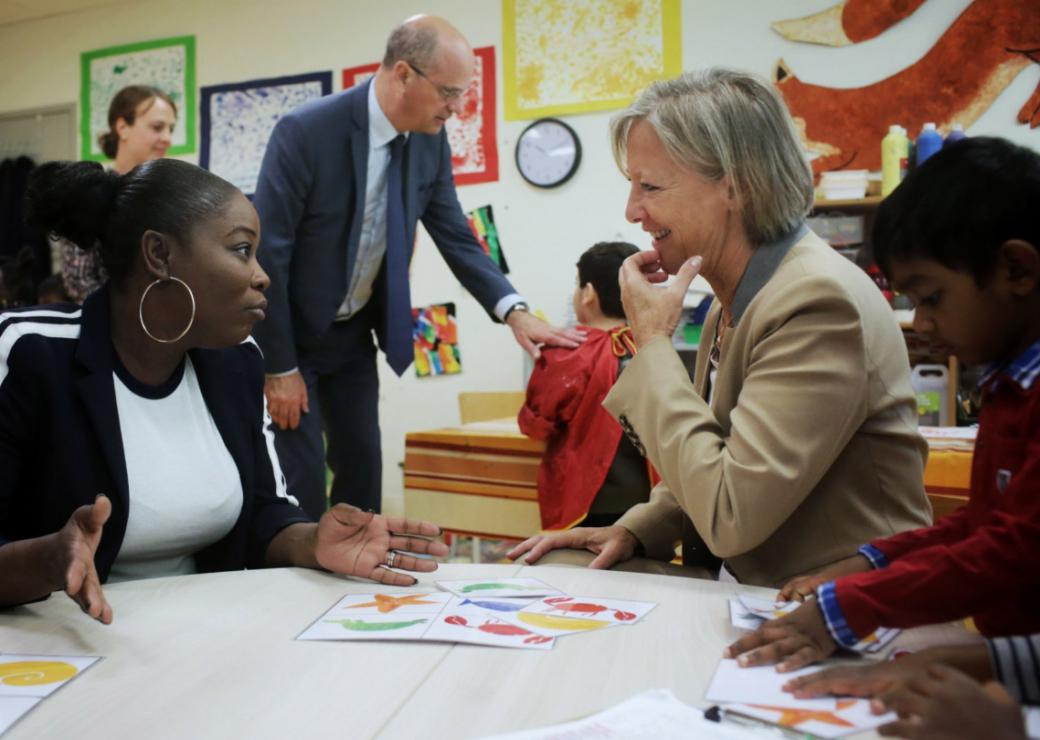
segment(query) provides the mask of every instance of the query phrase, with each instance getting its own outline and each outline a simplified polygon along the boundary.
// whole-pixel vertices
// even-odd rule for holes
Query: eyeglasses
[[[432,80],[419,68],[410,62],[406,62],[415,73],[435,87],[438,93],[444,101],[450,103],[459,100],[468,90],[468,88],[462,88],[439,85]]]

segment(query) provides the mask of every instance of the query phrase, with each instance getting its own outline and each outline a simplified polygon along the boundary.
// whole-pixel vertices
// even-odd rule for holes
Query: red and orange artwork
[[[941,131],[957,123],[969,128],[1027,65],[1040,63],[1040,0],[974,0],[921,59],[895,74],[865,87],[841,89],[805,83],[780,59],[774,71],[775,84],[786,101],[807,150],[813,158],[813,172],[853,168],[876,170],[880,168],[880,141],[891,124],[899,123],[914,137],[925,122],[935,122]],[[816,15],[773,23],[773,29],[789,40],[843,47],[875,37],[916,11],[924,0],[845,0]],[[1040,86],[1021,107],[1016,121],[1034,128],[1040,125]]]
[[[463,96],[459,112],[450,118],[445,126],[452,153],[452,168],[456,185],[463,185],[498,181],[499,177],[496,113],[497,98],[496,94],[495,49],[491,46],[474,48],[474,71],[471,85]],[[348,89],[371,78],[379,68],[378,62],[347,68],[342,71],[342,89]]]
[[[412,605],[435,605],[439,602],[434,601],[422,600],[428,594],[408,594],[396,597],[384,594],[374,594],[374,601],[351,605],[346,608],[370,608],[374,607],[381,613],[389,613],[399,608]]]

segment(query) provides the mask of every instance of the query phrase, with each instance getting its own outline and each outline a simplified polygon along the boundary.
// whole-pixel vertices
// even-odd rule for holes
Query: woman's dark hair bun
[[[109,172],[96,162],[48,162],[35,169],[30,175],[26,196],[26,220],[30,225],[66,238],[84,250],[94,249],[102,237],[113,209],[119,186],[120,175]]]
[[[115,159],[118,152],[119,138],[114,132],[108,131],[99,135],[97,140],[100,148],[108,159]]]

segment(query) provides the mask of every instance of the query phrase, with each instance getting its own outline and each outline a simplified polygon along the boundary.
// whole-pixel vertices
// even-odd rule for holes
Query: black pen
[[[815,736],[810,733],[803,732],[768,720],[715,705],[704,711],[705,719],[720,723],[725,722],[744,727],[759,729],[771,730],[783,737],[795,740],[815,740]]]

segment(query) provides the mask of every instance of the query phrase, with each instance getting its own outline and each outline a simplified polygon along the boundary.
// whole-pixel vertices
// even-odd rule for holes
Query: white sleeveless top
[[[190,358],[186,357],[181,369],[160,387],[144,385],[131,376],[115,357],[114,379],[116,402],[129,483],[129,516],[125,537],[108,579],[112,581],[196,573],[193,554],[227,536],[239,517],[244,500],[240,475],[205,403]]]

